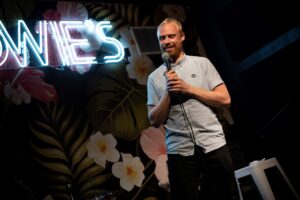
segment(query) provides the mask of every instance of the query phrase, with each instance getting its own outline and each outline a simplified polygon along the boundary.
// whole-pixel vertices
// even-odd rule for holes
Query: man
[[[238,199],[238,191],[234,176],[234,170],[232,162],[227,146],[223,130],[215,112],[213,108],[225,108],[229,106],[231,102],[230,96],[226,86],[213,65],[207,58],[203,57],[185,55],[183,47],[183,42],[185,38],[181,23],[177,20],[173,18],[166,18],[158,27],[157,34],[161,48],[169,58],[171,69],[167,70],[166,63],[162,65],[149,75],[147,87],[148,97],[147,103],[148,107],[149,119],[152,125],[156,127],[164,125],[166,132],[166,140],[168,155],[168,165],[171,195],[172,200],[223,199]],[[212,191],[208,195],[207,191]]]

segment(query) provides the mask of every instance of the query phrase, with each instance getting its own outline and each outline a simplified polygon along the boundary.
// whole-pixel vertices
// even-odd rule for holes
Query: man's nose
[[[163,40],[162,44],[165,45],[169,45],[171,42],[170,38],[165,38],[165,40]]]

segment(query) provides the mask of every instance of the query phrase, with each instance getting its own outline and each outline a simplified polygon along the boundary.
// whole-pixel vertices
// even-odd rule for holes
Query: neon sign
[[[23,20],[18,20],[17,27],[17,41],[15,43],[0,19],[0,68],[7,61],[9,53],[11,53],[19,66],[24,67],[29,65],[29,49],[30,49],[40,66],[49,66],[48,49],[48,41],[52,39],[57,53],[56,54],[60,65],[65,66],[71,65],[94,64],[101,62],[101,60],[95,56],[88,55],[82,56],[78,55],[76,50],[80,48],[89,46],[89,39],[82,37],[73,37],[72,34],[75,31],[86,31],[90,34],[94,34],[98,39],[96,40],[99,44],[106,43],[112,50],[109,55],[105,55],[102,59],[104,63],[113,63],[122,61],[125,55],[123,45],[116,39],[106,35],[107,29],[113,28],[109,21],[102,21],[95,23],[91,20],[81,21],[38,21],[36,31],[38,38],[36,40]]]

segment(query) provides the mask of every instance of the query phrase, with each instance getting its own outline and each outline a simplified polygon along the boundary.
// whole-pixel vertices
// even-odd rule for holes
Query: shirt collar
[[[182,58],[183,59],[179,60],[178,64],[175,64],[173,63],[174,66],[184,66],[182,65],[186,62],[187,58],[186,54],[184,53]]]

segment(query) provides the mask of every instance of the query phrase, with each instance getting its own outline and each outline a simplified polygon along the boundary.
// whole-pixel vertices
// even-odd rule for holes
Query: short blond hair
[[[180,21],[174,18],[166,18],[158,25],[157,30],[157,36],[159,35],[159,31],[160,27],[166,24],[172,23],[176,24],[178,28],[180,33],[181,33],[183,32],[182,25]]]

